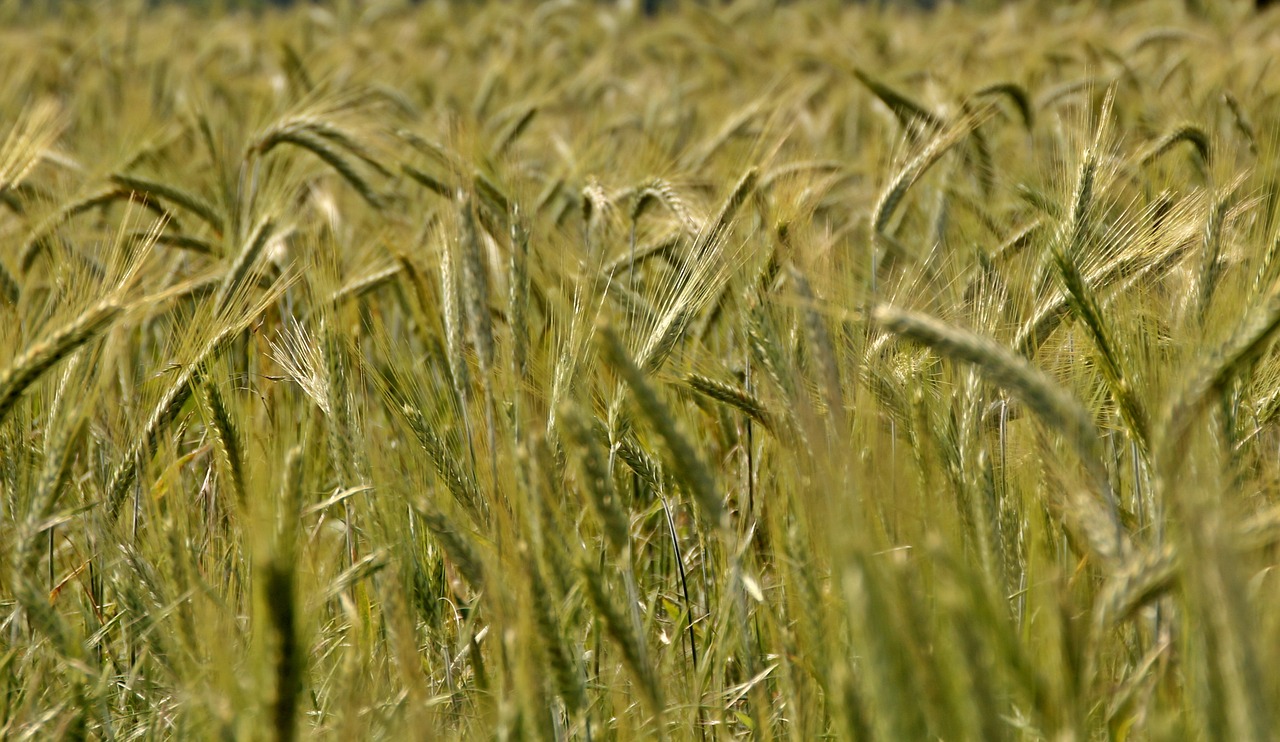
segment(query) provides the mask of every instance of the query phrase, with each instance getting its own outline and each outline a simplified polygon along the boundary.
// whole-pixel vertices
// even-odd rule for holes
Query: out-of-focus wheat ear
[[[1193,124],[1184,123],[1176,126],[1156,140],[1137,157],[1141,165],[1148,165],[1171,150],[1178,144],[1184,142],[1192,146],[1202,164],[1208,166],[1210,159],[1210,139],[1203,129]]]
[[[352,442],[362,440],[359,422],[353,402],[359,390],[355,388],[354,362],[343,335],[337,328],[337,322],[331,319],[324,323],[322,330],[323,355],[328,383],[327,391],[329,412],[326,418],[328,431],[328,442],[334,468],[344,487],[367,483],[366,469],[363,448],[357,448]],[[346,506],[348,501],[344,501],[344,510],[349,512]]]
[[[21,183],[62,134],[66,122],[54,100],[50,98],[36,102],[24,110],[0,146],[0,193],[7,191]]]
[[[356,157],[384,177],[391,177],[391,173],[373,154],[368,148],[349,132],[331,121],[318,115],[306,113],[287,117],[277,122],[266,130],[249,145],[249,151],[265,155],[280,144],[299,144],[291,137],[300,136],[331,144]]]
[[[1237,98],[1231,91],[1227,90],[1223,94],[1223,100],[1232,114],[1237,129],[1244,137],[1252,154],[1257,155],[1258,151],[1256,130]]]
[[[424,523],[437,540],[444,553],[475,592],[479,594],[483,592],[486,581],[485,569],[478,550],[468,535],[462,531],[445,515],[423,498],[412,503],[414,508],[422,518]]]
[[[1198,318],[1201,323],[1205,321],[1217,287],[1222,268],[1221,262],[1223,233],[1227,220],[1227,214],[1235,202],[1237,191],[1244,181],[1242,177],[1235,180],[1214,202],[1209,212],[1205,225],[1202,243],[1202,258],[1199,274],[1196,281]]]
[[[584,246],[587,253],[594,256],[601,246],[599,241],[601,232],[609,221],[615,210],[613,202],[609,195],[593,176],[581,192],[581,208],[583,224]]]
[[[376,190],[360,172],[356,165],[338,149],[332,146],[324,139],[304,130],[277,132],[270,141],[270,145],[262,150],[263,155],[277,144],[289,144],[310,152],[328,165],[344,179],[375,211],[381,211],[386,205],[386,198]]]
[[[870,273],[870,289],[875,293],[880,267],[879,247],[884,247],[892,253],[902,249],[888,231],[893,216],[908,190],[936,163],[972,130],[969,125],[954,125],[932,137],[920,152],[893,174],[882,191],[872,211],[870,222],[870,246],[872,250],[872,263]]]
[[[75,411],[70,423],[60,426],[45,448],[45,464],[41,471],[31,509],[32,515],[37,521],[42,521],[52,513],[62,495],[63,489],[71,472],[71,466],[88,430],[89,418],[80,411]]]
[[[477,215],[488,229],[491,225],[483,220],[487,217],[494,219],[499,223],[504,224],[514,210],[514,202],[504,189],[488,173],[481,171],[476,171],[472,177]],[[496,237],[503,233],[490,230]]]
[[[754,307],[748,322],[747,342],[752,356],[765,371],[767,375],[788,400],[796,397],[797,385],[791,373],[792,368],[777,340],[779,334],[771,317],[768,316],[763,307]],[[786,416],[791,417],[790,410]]]
[[[271,733],[276,742],[291,742],[297,738],[300,699],[305,687],[306,652],[299,634],[299,620],[293,561],[277,557],[270,561],[265,569],[263,590],[275,646],[273,666],[273,693],[271,701]]]
[[[990,144],[986,135],[976,123],[970,130],[968,139],[970,146],[962,151],[967,170],[972,173],[978,184],[980,194],[985,197],[990,197],[994,185],[996,170]],[[977,109],[972,106],[966,101],[963,105],[962,109],[966,118],[976,120]],[[944,199],[942,204],[946,205],[948,201]]]
[[[845,163],[835,160],[804,160],[794,162],[784,163],[771,168],[762,176],[760,183],[760,190],[767,192],[775,183],[786,178],[810,174],[819,175],[828,175],[840,173],[846,169]]]
[[[636,633],[634,626],[623,611],[619,610],[610,597],[599,571],[593,563],[582,560],[579,567],[585,594],[597,620],[603,624],[604,632],[621,654],[622,664],[626,668],[651,714],[659,719],[656,727],[661,728],[660,720],[665,710],[663,695],[656,668],[652,664],[643,637]]]
[[[1033,237],[1045,226],[1041,219],[1037,218],[1032,220],[1025,226],[1013,232],[998,246],[991,252],[990,259],[993,264],[1010,259],[1019,253],[1031,243]]]
[[[267,219],[260,222],[251,236],[228,269],[216,295],[214,306],[220,311],[226,308],[232,297],[236,295],[272,236],[275,226],[273,220]]]
[[[599,443],[590,427],[583,418],[584,414],[576,405],[562,404],[558,418],[564,431],[575,446],[586,490],[593,508],[602,525],[605,536],[617,555],[627,554],[630,547],[630,521],[612,481],[608,459],[599,449]]]
[[[10,363],[0,374],[0,424],[4,421],[24,391],[48,370],[84,344],[105,332],[122,312],[124,307],[112,300],[106,300],[89,308],[74,319],[45,338],[31,345]]]
[[[511,274],[509,304],[510,327],[512,338],[512,355],[513,369],[518,380],[527,377],[529,360],[529,330],[528,326],[531,285],[529,265],[529,251],[530,237],[520,209],[517,207],[512,215],[511,234]]]
[[[490,301],[489,276],[480,235],[476,226],[474,210],[470,198],[465,198],[459,206],[461,229],[463,296],[466,308],[466,317],[481,373],[486,378],[481,381],[486,384],[490,383],[489,376],[493,368],[495,350]]]
[[[615,332],[607,325],[596,327],[603,354],[607,362],[631,389],[642,413],[662,438],[675,463],[674,475],[683,484],[713,526],[726,530],[730,527],[727,512],[717,491],[713,476],[686,436],[680,432],[671,411],[661,400],[656,391],[629,355]]]
[[[871,319],[891,332],[928,346],[945,356],[976,365],[988,380],[1014,394],[1052,429],[1060,430],[1076,450],[1093,479],[1092,483],[1108,508],[1118,543],[1124,543],[1126,537],[1104,462],[1097,428],[1087,410],[1068,392],[1043,372],[992,339],[949,325],[933,317],[885,305],[874,307]]]
[[[168,428],[190,396],[193,371],[183,369],[166,390],[149,417],[140,435],[124,453],[120,462],[113,470],[107,486],[106,499],[108,518],[113,521],[117,518],[130,488],[136,480],[144,456],[148,456],[154,449],[157,438],[164,429]]]
[[[158,245],[184,250],[208,256],[215,256],[219,255],[219,249],[210,241],[185,234],[162,233],[154,236],[154,242]],[[140,232],[131,233],[130,237],[152,239],[150,232]]]
[[[462,301],[459,291],[460,278],[457,271],[453,246],[447,238],[440,247],[440,275],[442,294],[441,311],[445,332],[446,349],[456,402],[462,413],[466,436],[470,439],[470,426],[467,416],[470,383],[469,370],[465,353],[465,331]]]
[[[1061,219],[1063,215],[1061,205],[1042,190],[1026,183],[1021,183],[1015,189],[1018,197],[1023,201],[1041,213],[1055,220]]]
[[[633,272],[647,261],[656,258],[670,259],[674,260],[676,249],[681,246],[683,239],[680,233],[675,233],[643,245],[637,245],[634,251],[622,255],[604,264],[601,268],[601,274],[605,276],[614,276],[620,271]],[[634,281],[628,280],[628,289]]]
[[[708,398],[725,404],[738,410],[752,419],[772,433],[774,424],[774,416],[770,414],[762,401],[746,390],[735,385],[697,374],[690,373],[685,376],[685,384],[694,391]]]
[[[144,458],[153,452],[159,435],[171,424],[192,393],[195,374],[199,368],[248,327],[253,320],[282,294],[289,282],[278,282],[273,290],[262,296],[249,312],[225,322],[221,328],[200,347],[186,365],[180,368],[161,396],[140,433],[134,439],[111,474],[106,489],[105,505],[108,519],[114,522],[119,516],[120,508],[135,480]]]
[[[772,101],[772,95],[766,92],[723,119],[724,122],[714,134],[690,149],[679,161],[680,167],[687,172],[699,172],[716,152],[720,151],[725,144],[740,133],[745,127],[762,113],[766,104]]]
[[[941,130],[946,124],[941,117],[880,81],[875,79],[860,69],[854,69],[853,75],[890,109],[897,118],[910,138],[914,141],[923,133]]]
[[[918,154],[897,170],[882,191],[872,212],[871,224],[874,235],[883,235],[897,207],[907,191],[923,174],[968,133],[968,128],[963,126],[954,126],[932,138]]]
[[[1013,103],[1019,114],[1025,129],[1030,132],[1034,127],[1034,106],[1030,96],[1023,86],[1010,82],[1004,82],[988,85],[974,92],[972,98],[1004,97]]]
[[[1222,348],[1205,361],[1179,394],[1174,397],[1163,424],[1157,428],[1162,434],[1162,454],[1160,471],[1166,482],[1175,482],[1177,473],[1185,462],[1191,432],[1208,402],[1228,387],[1233,380],[1250,370],[1272,345],[1280,326],[1280,287],[1273,286],[1236,332]]]
[[[526,107],[509,121],[494,139],[494,143],[490,151],[490,157],[495,160],[501,158],[507,150],[527,129],[540,110],[539,105],[531,105]]]
[[[817,300],[807,280],[797,267],[791,265],[789,277],[803,306],[802,311],[807,340],[812,351],[811,356],[821,380],[824,401],[836,435],[842,435],[845,430],[846,414],[839,367],[834,343],[823,319],[817,308]]]
[[[477,526],[484,526],[488,520],[488,510],[475,482],[467,473],[465,468],[458,466],[458,457],[445,445],[422,412],[413,406],[405,404],[400,409],[411,430],[428,456],[437,472],[455,499],[473,519]]]
[[[1130,618],[1143,608],[1164,595],[1176,584],[1180,562],[1173,547],[1167,544],[1158,548],[1145,550],[1130,556],[1108,579],[1095,604],[1094,618],[1095,630],[1105,629]]]
[[[64,416],[58,415],[64,397],[69,389],[75,365],[74,361],[64,375],[48,418],[59,423],[48,431],[44,447],[44,462],[26,513],[15,513],[18,527],[14,531],[12,551],[13,565],[17,575],[24,579],[34,579],[38,569],[41,553],[37,546],[37,537],[47,531],[52,544],[54,526],[46,520],[53,514],[70,472],[71,465],[88,429],[89,418],[85,411],[91,408],[90,401],[78,394],[75,403],[77,407]],[[54,589],[54,565],[50,563],[49,588]]]
[[[224,221],[211,204],[196,195],[170,185],[122,173],[117,173],[110,176],[110,181],[143,196],[173,203],[198,217],[213,229],[215,233],[221,235],[224,230]]]
[[[275,547],[276,558],[292,563],[296,553],[298,536],[302,513],[305,484],[305,447],[300,444],[291,447],[285,455],[282,478],[277,506],[275,529],[276,542]]]
[[[588,707],[581,669],[566,645],[561,623],[536,558],[526,550],[521,554],[528,581],[528,592],[533,605],[534,621],[540,642],[545,649],[555,687],[571,718]]]
[[[744,202],[754,192],[759,174],[758,168],[750,166],[739,178],[725,200],[716,216],[700,234],[691,252],[692,260],[702,260],[718,244]]]
[[[304,98],[315,89],[315,85],[302,57],[292,44],[286,41],[281,43],[279,49],[283,68],[291,84],[300,98]]]
[[[429,140],[416,133],[406,129],[397,129],[393,132],[397,138],[402,139],[417,151],[431,158],[439,165],[451,172],[456,172],[462,169],[460,158],[452,150],[438,142]],[[452,199],[453,191],[451,191],[446,196]]]
[[[246,504],[243,456],[243,449],[238,428],[215,381],[206,377],[200,385],[202,400],[207,411],[207,422],[214,441],[215,448],[229,479],[238,504],[242,507]]]
[[[16,306],[21,294],[21,288],[18,282],[12,273],[0,261],[0,300],[11,306]]]
[[[457,191],[452,187],[441,180],[425,172],[406,164],[401,166],[402,171],[414,181],[440,196],[451,201]]]

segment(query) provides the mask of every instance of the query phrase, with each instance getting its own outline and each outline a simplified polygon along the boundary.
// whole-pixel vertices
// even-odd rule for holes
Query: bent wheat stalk
[[[989,381],[1011,392],[1047,424],[1061,431],[1077,451],[1109,513],[1109,519],[1115,530],[1116,548],[1121,556],[1126,552],[1127,535],[1119,518],[1119,508],[1109,482],[1097,429],[1087,410],[1069,393],[1045,374],[1009,349],[986,337],[954,327],[930,316],[881,304],[873,309],[871,319],[891,332],[923,344],[946,356],[978,366]]]

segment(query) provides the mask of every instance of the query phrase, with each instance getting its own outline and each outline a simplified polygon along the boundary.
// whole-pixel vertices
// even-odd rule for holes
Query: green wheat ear
[[[715,527],[728,530],[728,517],[711,471],[694,449],[687,436],[680,431],[667,405],[662,402],[654,388],[627,352],[613,329],[607,325],[597,328],[604,358],[630,388],[642,413],[662,438],[675,463],[674,474],[687,488],[709,522]]]
[[[123,312],[125,307],[114,301],[108,300],[89,308],[69,323],[29,347],[14,359],[0,374],[0,423],[10,414],[22,393],[48,370],[86,343],[102,335]]]

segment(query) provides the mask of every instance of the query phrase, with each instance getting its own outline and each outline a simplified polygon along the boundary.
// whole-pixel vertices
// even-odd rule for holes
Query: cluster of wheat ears
[[[946,5],[930,15],[845,4],[745,2],[647,17],[624,6],[563,2],[538,5],[351,4],[221,16],[144,4],[74,4],[38,17],[6,4],[0,55],[0,737],[19,739],[375,738],[928,740],[1271,739],[1280,717],[1280,354],[1272,345],[1280,325],[1280,20],[1247,8],[1150,0],[1109,7],[1022,2],[984,13]]]

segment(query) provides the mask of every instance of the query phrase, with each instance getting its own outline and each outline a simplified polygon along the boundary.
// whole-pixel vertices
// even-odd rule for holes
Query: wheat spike
[[[102,334],[125,309],[114,300],[106,300],[93,306],[79,315],[71,322],[29,347],[9,364],[0,375],[0,422],[4,421],[24,391],[48,370],[85,343]]]
[[[728,516],[709,470],[693,448],[687,437],[680,432],[666,405],[662,402],[642,371],[630,357],[614,331],[607,326],[597,328],[601,341],[601,348],[605,358],[631,389],[644,415],[659,433],[676,463],[674,474],[688,489],[710,523],[722,529],[728,529]]]

